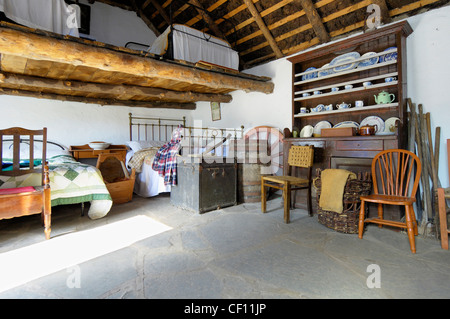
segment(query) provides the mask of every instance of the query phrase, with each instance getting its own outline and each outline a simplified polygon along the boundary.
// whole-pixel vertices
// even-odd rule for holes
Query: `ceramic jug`
[[[384,104],[391,103],[395,100],[395,96],[394,94],[390,94],[384,91],[383,91],[378,94],[379,95],[374,95],[376,105],[377,104]]]

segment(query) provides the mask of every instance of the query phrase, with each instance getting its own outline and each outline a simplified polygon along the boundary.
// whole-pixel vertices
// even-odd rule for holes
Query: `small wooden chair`
[[[422,165],[418,157],[413,153],[409,151],[400,149],[392,149],[379,152],[372,161],[373,194],[360,197],[361,201],[359,220],[359,238],[363,238],[364,223],[374,223],[380,226],[385,225],[407,229],[411,252],[416,253],[415,240],[415,235],[419,235],[413,205],[420,178]],[[405,206],[405,216],[406,222],[402,222],[384,219],[383,216],[383,204],[401,206]],[[378,204],[378,218],[365,218],[365,205],[367,201]],[[414,179],[411,178],[415,174]]]
[[[37,130],[29,130],[17,127],[0,130],[0,157],[2,160],[2,167],[0,171],[0,175],[5,176],[19,176],[32,173],[42,173],[41,186],[36,186],[0,189],[0,219],[5,219],[41,213],[42,220],[46,239],[50,239],[51,225],[51,199],[49,173],[46,161],[47,129]],[[12,136],[13,146],[13,150],[12,167],[3,168],[4,158],[3,144],[6,136]],[[42,165],[38,167],[35,166],[34,148],[35,136],[42,136]],[[20,143],[24,140],[22,136],[28,137],[27,143],[29,143],[29,163],[20,162]]]
[[[261,202],[262,212],[266,213],[266,194],[265,187],[269,187],[279,189],[283,191],[284,205],[284,219],[285,223],[290,223],[291,190],[307,189],[307,206],[309,215],[312,216],[311,192],[312,172],[314,153],[314,146],[291,146],[288,158],[288,175],[282,176],[261,176]],[[307,170],[307,178],[292,176],[292,167],[302,168]]]

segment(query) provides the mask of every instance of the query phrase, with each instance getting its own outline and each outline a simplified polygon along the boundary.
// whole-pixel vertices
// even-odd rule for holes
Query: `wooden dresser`
[[[328,121],[332,126],[348,121],[360,123],[369,116],[376,116],[384,120],[398,118],[396,130],[392,135],[379,135],[363,136],[357,135],[345,137],[323,137],[315,134],[311,137],[285,138],[284,143],[284,167],[287,167],[286,163],[288,151],[291,145],[315,145],[315,168],[344,168],[355,172],[364,171],[370,171],[371,162],[374,155],[385,149],[404,148],[407,142],[406,103],[406,37],[413,32],[408,22],[404,21],[348,38],[287,59],[292,63],[292,129],[296,128],[300,130],[308,125],[316,127],[319,122]],[[374,52],[374,57],[378,57],[379,61],[372,65],[354,68],[314,77],[309,76],[314,69],[318,72],[335,58],[351,52],[358,52],[361,56],[370,52]],[[336,109],[319,112],[309,112],[319,104],[327,105],[332,103],[334,107],[342,102],[350,103],[353,107],[345,109]],[[374,97],[382,91],[395,95],[395,100],[390,103],[382,104],[377,104]],[[384,51],[396,54],[396,59],[384,59]],[[365,107],[354,107],[356,100],[363,101]],[[372,81],[372,86],[363,87],[363,82]],[[400,219],[400,213],[391,213],[394,219]],[[303,208],[301,197],[297,199],[298,206]],[[385,82],[386,77],[394,78],[392,82]],[[313,91],[321,91],[321,94],[314,95]],[[345,89],[346,85],[352,85],[351,89]],[[307,110],[306,114],[301,112],[302,108]],[[365,61],[363,57],[355,61]],[[331,89],[338,87],[337,92]]]

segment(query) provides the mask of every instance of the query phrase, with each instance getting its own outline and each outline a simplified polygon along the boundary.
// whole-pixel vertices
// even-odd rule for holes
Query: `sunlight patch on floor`
[[[52,238],[39,243],[0,254],[0,292],[5,291],[50,274],[82,263],[129,246],[138,241],[166,231],[172,228],[149,217],[140,215],[85,231],[81,231]]]

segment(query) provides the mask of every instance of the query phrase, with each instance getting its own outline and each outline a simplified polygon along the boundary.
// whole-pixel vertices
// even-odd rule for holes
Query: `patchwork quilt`
[[[54,206],[66,204],[74,204],[89,201],[92,203],[88,213],[89,217],[93,219],[100,218],[106,215],[109,211],[112,205],[112,199],[99,171],[96,167],[78,162],[70,156],[66,155],[57,155],[48,159],[49,174],[51,191],[51,205]],[[0,188],[10,188],[40,185],[41,174],[36,173],[20,176],[0,176]]]

